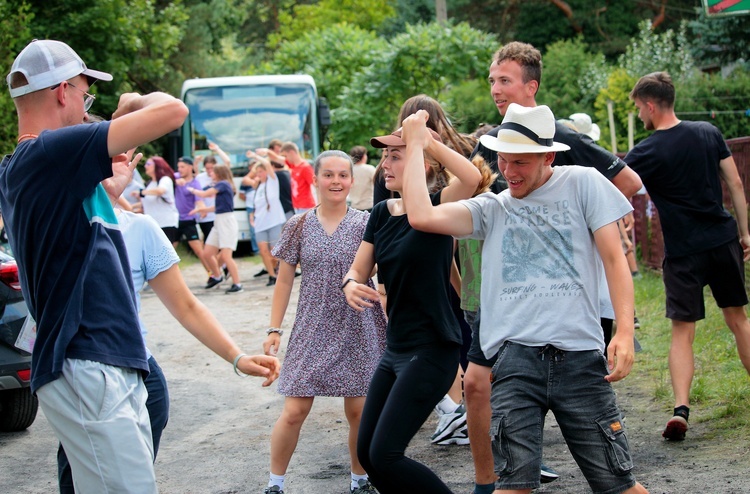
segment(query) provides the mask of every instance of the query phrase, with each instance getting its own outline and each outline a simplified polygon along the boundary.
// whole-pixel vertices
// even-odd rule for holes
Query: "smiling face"
[[[498,153],[498,166],[501,172],[508,182],[508,188],[512,197],[517,199],[521,199],[527,196],[532,192],[542,186],[552,176],[552,170],[551,165],[554,160],[555,153],[526,153],[522,154]]]
[[[346,200],[353,182],[351,164],[347,159],[335,156],[324,158],[321,163],[318,171],[314,178],[314,184],[318,190],[318,196],[321,202],[339,203]]]
[[[522,106],[531,107],[536,106],[535,99],[535,95],[538,88],[538,84],[534,79],[524,83],[522,66],[517,62],[513,60],[506,60],[498,64],[493,62],[490,67],[488,80],[490,84],[490,89],[493,100],[500,114],[504,116],[510,103],[516,103]]]

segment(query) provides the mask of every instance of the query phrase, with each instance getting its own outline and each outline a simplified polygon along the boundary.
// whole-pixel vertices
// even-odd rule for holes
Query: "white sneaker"
[[[447,413],[440,415],[440,416],[437,428],[435,432],[431,437],[431,442],[436,444],[451,436],[456,430],[466,427],[466,413],[464,405],[462,404],[457,407],[455,411],[451,413]]]
[[[464,424],[463,426],[453,431],[453,433],[445,438],[439,441],[432,443],[438,445],[467,445],[471,443],[468,437],[468,433],[467,426]]]

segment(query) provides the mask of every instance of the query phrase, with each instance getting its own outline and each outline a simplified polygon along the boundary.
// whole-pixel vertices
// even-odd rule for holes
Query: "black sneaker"
[[[271,487],[267,487],[264,491],[264,494],[284,494],[284,492],[279,486],[275,485]]]
[[[225,279],[228,279],[229,275],[229,271],[226,265],[223,265],[222,268],[224,275]]]
[[[205,284],[205,289],[209,289],[219,284],[223,281],[223,277],[214,278],[214,276],[210,277],[206,285]]]
[[[254,278],[262,277],[263,276],[269,273],[268,272],[265,268],[262,268],[259,272],[253,275]]]
[[[241,284],[231,284],[233,285],[232,286],[224,292],[228,294],[232,293],[236,293],[243,292],[244,290]]]
[[[277,278],[274,276],[269,276],[268,283],[267,281],[266,286],[273,286],[276,284]]]
[[[543,463],[541,464],[540,479],[540,483],[549,483],[554,481],[559,478],[559,474],[552,468]]]

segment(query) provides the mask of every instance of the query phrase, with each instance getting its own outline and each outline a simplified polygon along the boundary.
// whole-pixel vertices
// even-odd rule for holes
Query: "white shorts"
[[[65,359],[61,377],[36,390],[39,402],[47,419],[63,446],[71,466],[75,491],[79,494],[110,492],[127,493],[156,493],[157,489],[153,464],[154,457],[149,416],[145,405],[147,394],[140,372],[86,360]]]
[[[206,245],[210,245],[222,249],[227,248],[236,251],[238,240],[238,224],[233,212],[217,214],[214,221],[214,225],[209,234],[205,242]]]

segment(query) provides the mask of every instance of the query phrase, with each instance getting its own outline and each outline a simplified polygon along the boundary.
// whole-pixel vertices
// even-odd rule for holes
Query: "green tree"
[[[29,26],[33,20],[33,15],[28,4],[23,2],[15,7],[6,2],[0,2],[0,64],[3,68],[2,75],[3,79],[8,73],[16,56],[31,39]],[[17,120],[15,106],[4,83],[0,93],[0,138],[1,154],[11,153],[16,146],[17,130]]]
[[[486,78],[488,63],[497,45],[496,39],[492,36],[474,29],[467,24],[432,24],[408,26],[406,32],[395,37],[390,41],[387,49],[375,55],[371,64],[354,77],[350,85],[343,90],[341,98],[342,106],[332,112],[334,122],[331,129],[332,146],[345,148],[368,141],[369,136],[392,131],[401,104],[410,97],[422,92],[442,102],[452,87],[469,80]]]
[[[571,40],[562,40],[549,45],[546,49],[543,59],[543,71],[542,82],[536,99],[538,103],[548,105],[559,118],[564,118],[573,113],[580,112],[593,114],[593,98],[587,98],[585,93],[579,82],[580,74],[601,56],[590,53],[581,36]]]
[[[319,95],[327,98],[332,108],[337,108],[342,104],[341,97],[343,89],[350,84],[355,75],[370,65],[377,54],[387,49],[389,43],[373,33],[352,25],[342,23],[320,28],[304,34],[298,39],[282,43],[270,62],[254,69],[255,72],[288,74],[297,73],[307,73],[315,79]]]
[[[744,68],[736,68],[728,77],[720,74],[701,74],[687,81],[675,80],[676,92],[675,111],[679,119],[688,120],[703,120],[711,123],[721,130],[726,139],[750,136],[750,107],[747,96],[747,89],[750,85],[750,69]]]
[[[617,68],[609,75],[606,88],[601,91],[595,100],[595,121],[599,122],[601,129],[601,138],[598,144],[612,152],[607,105],[609,101],[614,102],[613,112],[614,116],[617,147],[618,153],[627,151],[628,113],[637,113],[634,104],[629,99],[629,94],[638,78],[631,75],[623,68]],[[634,143],[649,135],[643,127],[636,118]]]
[[[691,34],[693,55],[702,64],[731,64],[741,60],[749,64],[748,55],[750,51],[750,39],[748,35],[750,31],[750,15],[716,16],[707,16],[702,8],[698,17],[688,22],[688,27]]]
[[[280,11],[278,16],[279,30],[268,36],[268,46],[277,47],[283,42],[293,41],[300,38],[306,33],[338,23],[347,23],[368,30],[377,30],[387,18],[394,17],[393,0],[321,0],[313,5],[296,5],[290,10]]]

